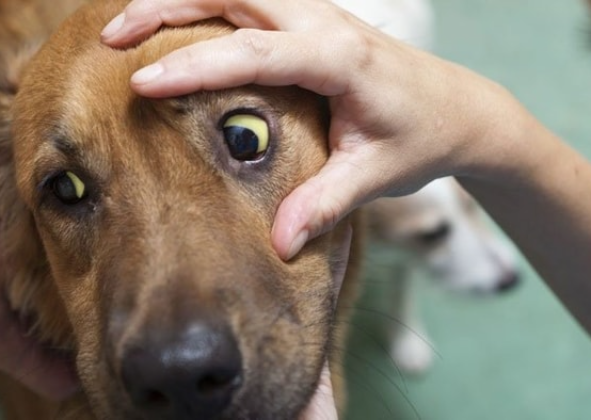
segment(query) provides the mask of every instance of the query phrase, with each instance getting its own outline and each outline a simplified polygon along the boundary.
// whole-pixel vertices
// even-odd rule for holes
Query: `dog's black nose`
[[[501,280],[498,284],[496,288],[498,292],[504,292],[508,291],[512,289],[519,284],[520,280],[519,279],[519,273],[511,271],[506,274]]]
[[[148,419],[207,419],[216,418],[230,403],[233,395],[242,383],[242,368],[241,355],[233,335],[228,329],[201,324],[194,324],[175,340],[165,339],[169,334],[164,333],[161,338],[154,339],[154,335],[142,343],[137,343],[124,354],[121,367],[122,381],[135,407]]]

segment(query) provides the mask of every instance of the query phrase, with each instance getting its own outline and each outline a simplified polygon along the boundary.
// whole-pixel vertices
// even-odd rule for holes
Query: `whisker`
[[[407,392],[405,392],[397,385],[392,381],[388,381],[393,385],[396,390],[410,408],[412,412],[416,419],[421,420],[421,416],[417,408],[414,404],[410,399]],[[372,395],[377,395],[379,400],[384,406],[392,417],[394,414],[390,406],[387,402],[386,397],[382,393],[379,386],[371,386],[371,389],[368,390],[372,392]],[[355,372],[355,369],[349,366],[348,370],[359,375],[364,376],[358,372],[360,371]],[[356,357],[358,355],[354,355],[349,351],[345,351],[348,356]],[[383,373],[373,367],[371,368],[384,376]],[[372,383],[368,378],[367,383]],[[351,376],[347,380],[352,381]],[[359,380],[355,383],[359,385]],[[367,390],[368,387],[363,387]],[[358,361],[364,361],[363,359]]]
[[[373,371],[380,374],[387,382],[393,386],[402,394],[406,392],[386,373],[369,360],[351,351],[345,346],[339,346],[334,343],[330,343],[331,348],[335,349],[339,351],[344,355],[350,355],[356,359],[363,362],[368,366],[372,368]],[[304,346],[311,346],[316,347],[323,346],[325,342],[315,341],[305,341],[301,343]]]
[[[346,371],[350,373],[349,375],[345,375],[348,388],[351,390],[351,385],[362,389],[372,396],[377,398],[377,399],[388,413],[389,414],[388,418],[391,419],[395,416],[392,408],[388,403],[388,399],[383,394],[380,390],[380,387],[374,384],[356,367],[348,366]],[[364,381],[359,380],[356,378],[363,378]]]
[[[363,382],[351,377],[351,375],[342,374],[338,372],[331,372],[331,375],[343,378],[347,386],[348,392],[351,388],[351,383],[358,387],[362,388],[373,396],[377,396],[379,401],[384,407],[387,412],[388,410],[389,418],[392,419],[394,415],[391,407],[388,405],[386,397],[380,392],[378,387],[372,385],[371,381],[367,380],[365,384]],[[347,369],[347,371],[357,374],[360,378],[365,378],[364,375],[357,372],[352,368],[351,369]]]
[[[422,419],[417,409],[408,396],[408,391],[401,388],[390,376],[364,356],[358,354],[353,352],[346,347],[338,347],[333,344],[333,347],[342,352],[342,354],[352,358],[362,363],[367,367],[368,367],[374,372],[378,374],[385,379],[387,383],[395,388],[412,410],[417,419]],[[387,407],[390,414],[393,414],[390,407],[386,403],[381,393],[377,390],[377,394],[381,396],[380,401]],[[350,364],[347,368],[351,368]]]
[[[315,322],[303,325],[302,328],[310,328],[331,323],[331,325],[339,324],[343,324],[354,327],[356,331],[360,332],[371,339],[372,343],[376,345],[381,350],[386,354],[389,361],[403,381],[404,389],[407,390],[407,385],[404,379],[404,375],[386,347],[382,343],[380,339],[374,335],[369,333],[366,325],[360,325],[347,318],[348,319],[335,319],[331,321],[319,320]],[[435,349],[433,345],[414,329],[393,317],[377,310],[373,309],[354,306],[353,309],[364,309],[373,314],[378,314],[399,326],[403,327],[414,334],[430,347],[434,354],[440,359],[442,359],[441,354]]]
[[[395,387],[400,393],[404,395],[407,391],[403,390],[394,380],[393,378],[381,369],[374,363],[365,357],[353,352],[346,347],[339,346],[339,347],[333,345],[333,349],[334,348],[342,352],[343,355],[347,355],[352,357],[355,359],[364,363],[381,376],[391,385]]]
[[[436,349],[433,344],[418,332],[412,328],[401,321],[390,315],[379,310],[374,308],[369,308],[355,305],[348,308],[378,316],[403,328],[413,333],[427,345],[436,354],[439,359],[443,359],[440,353]]]
[[[401,379],[404,387],[404,391],[408,392],[407,384],[403,373],[386,347],[379,338],[372,334],[370,334],[364,326],[358,325],[352,322],[347,320],[343,320],[339,321],[338,320],[334,322],[342,323],[354,327],[357,332],[361,334],[370,339],[371,343],[375,345],[379,350],[383,351],[391,365],[395,370],[398,375]]]
[[[368,379],[366,384],[345,375],[339,376],[343,378],[349,388],[351,383],[358,385],[371,392],[371,395],[378,396],[379,401],[390,414],[390,419],[393,414],[391,407],[387,403],[385,396],[375,387],[371,383]],[[388,377],[385,373],[381,371],[368,360],[354,354],[352,354],[345,348],[340,347],[332,343],[332,348],[339,350],[343,355],[348,355],[350,354],[354,357],[356,357],[382,376],[406,399],[400,387]],[[308,341],[302,343],[303,346],[308,346],[319,347],[324,345],[324,342]],[[351,370],[359,376],[363,378],[366,376],[357,371],[356,373],[354,367],[347,367],[346,372]],[[331,375],[338,375],[341,373],[335,372],[331,372]],[[410,401],[407,402],[412,406]]]

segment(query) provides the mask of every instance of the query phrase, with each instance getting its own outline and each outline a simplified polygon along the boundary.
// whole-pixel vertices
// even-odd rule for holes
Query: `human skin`
[[[0,370],[8,373],[28,387],[50,400],[62,400],[76,392],[79,388],[79,383],[70,362],[55,355],[49,354],[32,338],[28,337],[9,309],[6,300],[0,296],[0,344]]]

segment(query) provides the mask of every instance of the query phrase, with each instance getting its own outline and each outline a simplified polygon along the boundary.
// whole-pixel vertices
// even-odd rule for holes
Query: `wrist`
[[[455,175],[460,179],[469,179],[479,183],[505,185],[510,184],[516,186],[520,180],[526,180],[531,178],[532,171],[537,171],[542,162],[546,162],[554,137],[535,117],[528,112],[508,90],[492,81],[482,78],[480,83],[473,84],[466,96],[472,98],[465,111],[466,127],[460,144],[462,148],[455,153],[457,157]]]

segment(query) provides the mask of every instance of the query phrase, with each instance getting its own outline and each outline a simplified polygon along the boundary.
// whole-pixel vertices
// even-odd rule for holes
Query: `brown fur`
[[[295,419],[313,392],[325,356],[329,351],[334,378],[342,379],[339,351],[343,347],[344,321],[355,295],[356,269],[361,243],[354,233],[352,256],[341,295],[336,323],[333,309],[337,299],[331,273],[338,269],[349,222],[359,223],[356,217],[340,224],[334,231],[310,243],[292,263],[283,263],[272,249],[269,237],[274,213],[282,198],[321,167],[327,157],[325,108],[319,97],[295,88],[247,87],[219,92],[204,92],[169,100],[148,100],[134,96],[127,83],[132,72],[167,52],[195,41],[225,34],[232,29],[220,21],[210,21],[189,28],[164,30],[134,49],[117,52],[98,43],[99,30],[124,7],[125,1],[99,1],[72,16],[28,64],[29,45],[38,45],[60,19],[58,11],[49,19],[44,12],[69,10],[73,3],[59,1],[0,1],[0,28],[15,28],[0,31],[2,45],[14,46],[15,53],[2,50],[4,80],[0,86],[0,257],[7,270],[1,280],[14,310],[31,322],[32,333],[49,346],[74,354],[84,392],[61,405],[56,418],[121,420],[143,418],[132,406],[121,381],[121,357],[147,336],[168,334],[204,317],[228,326],[238,341],[244,368],[244,382],[220,419]],[[255,164],[235,161],[227,153],[219,125],[224,115],[237,109],[251,109],[269,122],[272,144],[264,160]],[[9,419],[44,419],[38,412],[41,402],[7,378],[0,378],[0,387]],[[88,187],[90,196],[81,204],[69,206],[55,200],[46,181],[64,169],[78,173]],[[33,18],[23,26],[16,17],[28,10]],[[339,382],[336,386],[342,406],[343,387]],[[55,418],[55,413],[45,407],[46,418]]]

